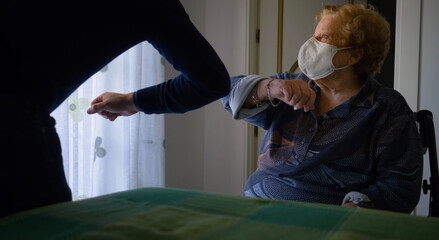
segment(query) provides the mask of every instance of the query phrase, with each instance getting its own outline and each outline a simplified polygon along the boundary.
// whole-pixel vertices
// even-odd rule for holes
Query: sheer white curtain
[[[89,115],[85,112],[92,100],[100,94],[106,91],[124,93],[132,92],[164,81],[164,68],[161,56],[149,43],[143,42],[126,51],[89,79],[80,87],[61,105],[51,114],[57,121],[56,128],[61,140],[64,165],[67,180],[72,190],[74,200],[142,187],[154,186],[159,187],[164,186],[164,115],[148,115],[141,113],[128,117],[120,117],[113,122],[105,119],[98,115]]]

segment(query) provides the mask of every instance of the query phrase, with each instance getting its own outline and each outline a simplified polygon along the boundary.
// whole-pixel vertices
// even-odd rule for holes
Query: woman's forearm
[[[253,108],[260,104],[262,104],[268,101],[268,95],[266,90],[268,83],[272,79],[269,78],[262,80],[257,83],[254,88],[247,97],[245,102],[243,105],[244,108]]]

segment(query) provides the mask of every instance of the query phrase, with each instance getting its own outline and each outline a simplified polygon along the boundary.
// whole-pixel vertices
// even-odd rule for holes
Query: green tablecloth
[[[144,188],[78,201],[54,205],[19,213],[0,219],[0,240],[19,239],[212,239],[354,239],[401,239],[439,239],[439,218],[420,217],[404,214],[375,210],[346,208],[328,205],[256,199],[194,191],[160,188]]]

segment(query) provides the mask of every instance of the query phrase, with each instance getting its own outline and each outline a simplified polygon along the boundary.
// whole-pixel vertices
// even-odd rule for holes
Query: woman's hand
[[[347,203],[342,204],[342,207],[344,207],[357,208],[357,205],[355,203],[351,202],[347,202]]]
[[[93,100],[90,107],[87,111],[88,114],[93,114],[97,113],[106,119],[113,121],[119,116],[130,116],[138,112],[138,111],[134,104],[133,99],[133,93],[123,94],[109,92],[105,92]]]
[[[316,98],[315,92],[311,89],[307,83],[300,79],[288,80],[283,80],[275,79],[268,83],[271,83],[265,87],[269,88],[270,97],[279,99],[289,105],[293,106],[294,110],[298,110],[303,108],[305,112],[315,109],[314,103]]]

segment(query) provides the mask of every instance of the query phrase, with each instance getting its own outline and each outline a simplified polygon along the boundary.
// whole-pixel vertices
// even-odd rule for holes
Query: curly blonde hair
[[[390,42],[390,28],[389,24],[383,16],[377,12],[372,5],[356,4],[357,5],[347,4],[339,6],[326,5],[316,17],[316,24],[324,17],[328,15],[333,15],[340,18],[343,23],[343,27],[340,28],[340,35],[343,45],[353,46],[356,48],[362,48],[364,51],[364,56],[358,63],[353,66],[358,75],[364,74],[368,74],[372,76],[380,72],[383,63],[388,54]]]

